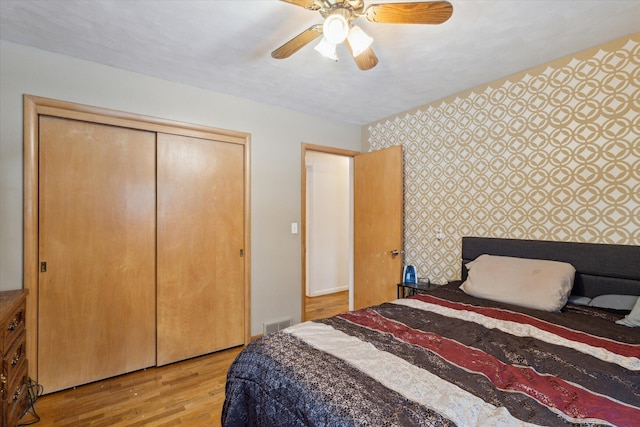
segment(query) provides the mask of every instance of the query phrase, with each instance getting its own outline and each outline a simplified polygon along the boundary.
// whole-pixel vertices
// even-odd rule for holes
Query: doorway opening
[[[360,152],[306,144],[302,144],[302,215],[301,219],[302,257],[302,321],[311,320],[332,316],[353,308],[353,157]]]

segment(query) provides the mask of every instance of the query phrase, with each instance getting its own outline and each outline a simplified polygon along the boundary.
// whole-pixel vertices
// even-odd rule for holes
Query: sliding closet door
[[[40,271],[38,282],[38,380],[47,393],[154,365],[155,355],[155,133],[53,117],[41,116],[39,122],[39,250]]]
[[[160,365],[243,344],[245,328],[244,239],[244,145],[174,135],[158,134],[157,173],[158,196],[157,264],[157,364]]]

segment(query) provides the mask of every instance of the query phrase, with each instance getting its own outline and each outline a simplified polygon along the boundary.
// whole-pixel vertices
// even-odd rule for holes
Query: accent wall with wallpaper
[[[363,143],[371,151],[395,145],[404,145],[404,215],[405,263],[416,265],[419,277],[430,277],[439,284],[460,277],[461,236],[475,236],[640,245],[640,32],[628,36],[471,90],[368,125],[363,128]],[[442,239],[435,238],[439,227],[442,231]]]

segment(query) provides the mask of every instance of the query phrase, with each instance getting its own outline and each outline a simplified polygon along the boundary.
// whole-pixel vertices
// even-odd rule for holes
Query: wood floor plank
[[[305,320],[314,320],[333,316],[348,311],[349,305],[349,292],[347,291],[340,292],[314,297],[305,297]]]
[[[227,371],[232,362],[243,347],[235,348],[156,368],[151,368],[43,396],[35,403],[35,408],[41,419],[37,426],[41,427],[52,426],[60,427],[85,426],[100,427],[104,426],[117,427],[220,426]],[[348,310],[348,291],[323,296],[306,298],[306,319],[310,320],[328,317]],[[20,421],[25,423],[33,419],[29,414]]]
[[[220,425],[227,371],[232,362],[243,347],[235,348],[156,368],[151,368],[43,396],[39,398],[34,407],[41,419],[37,426],[89,426],[98,427],[105,426],[126,427],[141,426],[150,427],[173,426],[216,426]],[[33,419],[29,413],[20,422],[25,423]]]

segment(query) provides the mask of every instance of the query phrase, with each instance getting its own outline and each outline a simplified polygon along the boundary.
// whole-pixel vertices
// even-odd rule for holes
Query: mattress
[[[588,307],[568,305],[559,313],[546,312],[474,298],[461,292],[457,281],[427,293],[316,321],[302,323],[254,341],[241,352],[228,372],[222,423],[226,426],[258,425],[263,426],[375,426],[396,425],[419,426],[606,425],[631,426],[640,421],[640,330],[614,324],[623,314]]]

